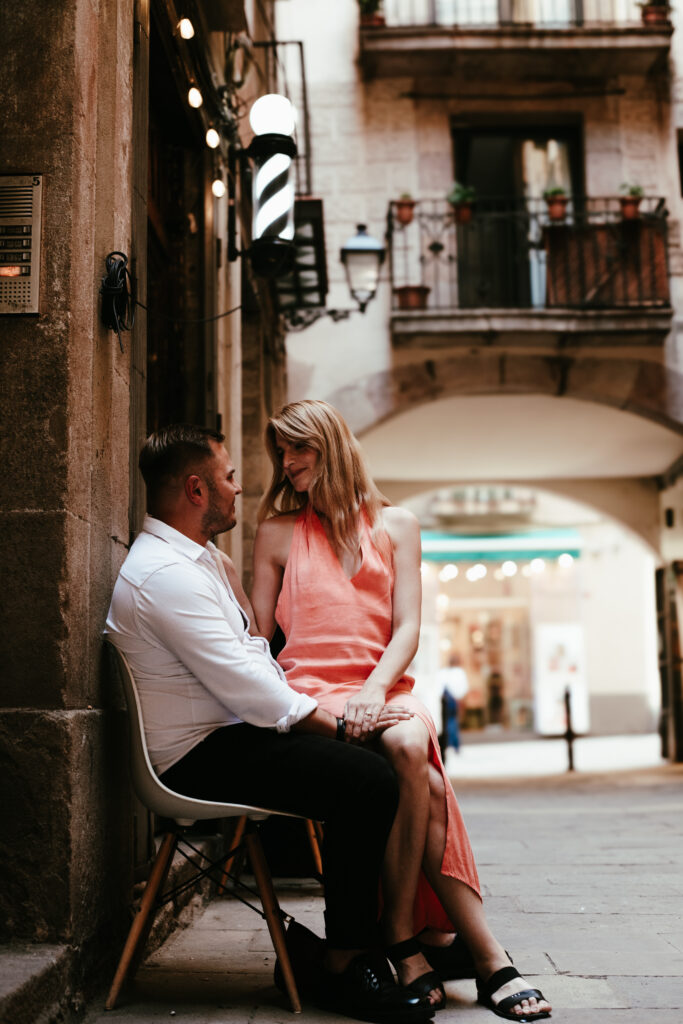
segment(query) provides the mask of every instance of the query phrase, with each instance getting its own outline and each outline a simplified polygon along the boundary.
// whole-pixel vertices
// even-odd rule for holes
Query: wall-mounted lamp
[[[295,127],[296,116],[293,106],[286,97],[274,93],[260,98],[253,104],[250,113],[250,123],[255,135],[246,153],[254,164],[252,191],[253,210],[252,229],[252,243],[249,253],[254,272],[260,276],[277,277],[291,270],[294,257],[294,187],[291,177],[292,161],[297,151],[292,137]]]
[[[340,258],[345,269],[348,285],[351,295],[358,303],[360,312],[365,312],[367,305],[376,293],[379,281],[380,269],[385,257],[385,250],[381,243],[368,234],[366,225],[358,224],[356,234],[346,242],[340,253]]]
[[[380,242],[368,234],[365,225],[359,224],[355,235],[351,237],[341,249],[340,258],[345,270],[348,286],[352,297],[358,304],[358,309],[331,309],[321,306],[314,306],[292,301],[291,296],[311,294],[310,279],[314,272],[316,260],[301,260],[308,285],[305,291],[297,287],[298,274],[296,266],[293,274],[282,282],[280,291],[289,296],[290,305],[282,310],[283,319],[288,329],[294,331],[301,331],[323,317],[328,316],[335,322],[346,319],[355,311],[364,313],[368,304],[376,293],[379,281],[380,269],[385,258],[386,251]],[[324,245],[320,258],[324,264]]]

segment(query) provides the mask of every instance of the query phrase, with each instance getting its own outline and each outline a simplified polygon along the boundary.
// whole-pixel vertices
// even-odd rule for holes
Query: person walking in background
[[[398,813],[388,842],[382,876],[383,898],[382,922],[387,952],[407,990],[429,998],[435,1009],[445,1006],[444,978],[477,977],[478,1001],[506,1019],[532,1021],[549,1016],[550,1004],[519,975],[487,924],[481,899],[475,862],[459,808],[439,755],[438,736],[429,712],[412,693],[414,680],[405,673],[418,647],[421,599],[421,549],[419,523],[407,510],[389,505],[368,474],[360,447],[339,412],[326,402],[309,400],[288,404],[267,423],[266,444],[273,468],[272,482],[261,504],[256,542],[252,602],[259,628],[269,638],[279,623],[287,641],[278,659],[292,688],[315,697],[320,707],[331,711],[354,742],[365,741],[388,757],[397,772],[400,796]],[[376,725],[383,710],[396,702],[414,712],[414,717],[376,736]]]
[[[454,652],[450,657],[448,664],[437,671],[437,684],[441,689],[442,721],[442,729],[440,740],[442,758],[445,762],[448,748],[453,749],[457,754],[460,749],[459,702],[469,690],[469,683],[459,654]]]

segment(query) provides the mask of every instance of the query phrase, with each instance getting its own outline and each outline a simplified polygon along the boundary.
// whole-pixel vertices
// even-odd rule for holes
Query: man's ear
[[[184,492],[189,502],[194,505],[201,505],[203,502],[206,486],[202,478],[195,474],[187,477],[184,484]]]

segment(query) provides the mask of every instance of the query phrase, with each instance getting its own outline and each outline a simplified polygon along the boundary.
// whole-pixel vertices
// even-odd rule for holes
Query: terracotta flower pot
[[[669,8],[656,4],[644,4],[641,9],[643,23],[647,25],[667,25],[669,22]]]
[[[463,202],[451,203],[453,209],[455,222],[459,224],[468,224],[472,219],[473,213],[472,204],[468,201],[461,201]]]
[[[362,27],[383,27],[385,24],[385,18],[383,14],[377,13],[372,14],[360,14],[360,23]]]
[[[394,292],[398,301],[398,308],[402,310],[425,310],[427,303],[427,299],[430,289],[428,286],[420,285],[407,285],[394,288]]]
[[[639,217],[639,208],[642,197],[638,196],[622,196],[619,201],[620,202],[622,218],[627,220],[636,219]]]
[[[407,225],[412,222],[414,209],[416,202],[411,199],[401,199],[394,202],[394,211],[397,222],[403,225]]]
[[[546,200],[549,219],[555,221],[561,221],[565,219],[568,200],[567,196],[560,195],[548,197]]]

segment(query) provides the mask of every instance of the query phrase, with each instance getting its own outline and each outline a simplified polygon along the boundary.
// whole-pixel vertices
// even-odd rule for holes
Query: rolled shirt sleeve
[[[318,703],[308,695],[298,693],[289,687],[280,669],[270,656],[266,639],[237,634],[216,597],[215,584],[200,565],[170,565],[157,569],[139,591],[135,611],[140,632],[172,653],[223,706],[243,721],[256,726],[285,732],[316,709]],[[235,603],[235,615],[242,614]]]

